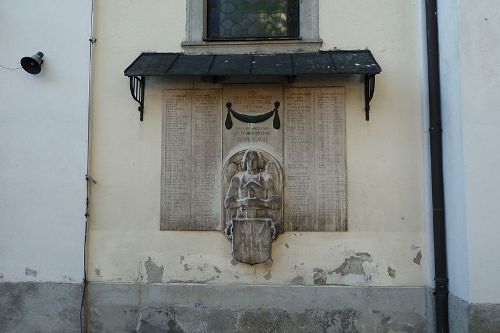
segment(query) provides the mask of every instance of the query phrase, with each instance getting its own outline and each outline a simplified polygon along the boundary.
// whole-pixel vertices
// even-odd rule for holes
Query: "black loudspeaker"
[[[40,73],[42,64],[43,64],[43,58],[44,54],[41,52],[37,52],[36,54],[30,57],[23,57],[20,62],[21,65],[23,69],[27,72],[31,74],[36,74]]]

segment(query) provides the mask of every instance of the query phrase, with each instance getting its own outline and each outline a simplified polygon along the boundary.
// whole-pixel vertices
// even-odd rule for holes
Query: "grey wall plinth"
[[[455,296],[450,293],[449,296],[449,320],[450,332],[463,333],[468,332],[469,321],[468,310],[468,303]]]
[[[93,332],[301,332],[429,332],[431,300],[428,289],[424,287],[406,288],[319,286],[260,286],[184,284],[147,284],[90,283],[87,288],[86,305],[86,332]],[[0,283],[0,332],[80,332],[80,309],[82,290],[82,284],[44,283]],[[477,315],[492,313],[478,308]]]
[[[428,300],[427,288],[376,288],[317,286],[313,287],[295,286],[225,286],[186,284],[152,285],[91,283],[88,287],[88,328],[90,332],[110,331],[115,332],[135,331],[140,332],[321,332],[427,332],[427,318],[426,311]]]
[[[495,333],[500,332],[500,304],[471,304],[451,294],[450,293],[449,302],[450,324],[450,332],[463,333]]]
[[[82,296],[82,284],[58,283],[37,283],[33,282],[15,283],[0,283],[0,332],[4,333],[39,332],[80,332],[80,307]]]

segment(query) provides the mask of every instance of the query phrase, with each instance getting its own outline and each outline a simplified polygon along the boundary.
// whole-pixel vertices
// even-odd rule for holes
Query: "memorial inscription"
[[[261,149],[269,152],[281,162],[283,161],[283,129],[276,129],[273,125],[274,117],[270,117],[268,120],[258,123],[247,123],[239,120],[232,118],[233,125],[231,129],[223,128],[223,155],[225,161],[237,152],[248,148]],[[275,109],[275,101],[280,103],[283,99],[283,89],[282,85],[263,85],[248,84],[244,85],[224,85],[223,94],[224,103],[231,103],[231,108],[239,113],[252,116],[265,114]],[[282,108],[278,108],[278,118],[283,119]]]
[[[346,231],[346,194],[345,147],[345,125],[344,88],[290,88],[286,90],[285,133],[285,171],[286,177],[285,200],[285,229],[292,231]]]
[[[260,262],[270,252],[272,239],[281,231],[347,231],[345,143],[345,88],[333,87],[311,88],[287,88],[283,91],[283,85],[227,85],[221,90],[166,90],[164,97],[162,150],[161,207],[160,230],[224,230],[233,238],[233,254],[243,262],[253,263]],[[266,176],[254,182],[252,190],[240,188],[231,190],[232,180],[237,175],[252,174],[240,165],[245,152],[257,152],[259,163],[257,174]],[[249,205],[258,201],[260,191],[266,189],[267,174],[274,175],[273,181],[281,208],[259,207]],[[234,110],[231,127],[224,123],[230,110]],[[280,170],[278,175],[269,172],[272,165]],[[274,115],[279,118],[280,126],[276,123]],[[249,223],[242,223],[249,218],[254,219]],[[259,254],[255,254],[255,248],[259,248]],[[247,203],[243,212],[243,203]],[[256,119],[262,122],[251,122]]]
[[[166,90],[164,96],[165,101],[163,119],[162,180],[160,230],[220,230],[220,225],[220,192],[221,144],[220,136],[221,130],[221,90]]]

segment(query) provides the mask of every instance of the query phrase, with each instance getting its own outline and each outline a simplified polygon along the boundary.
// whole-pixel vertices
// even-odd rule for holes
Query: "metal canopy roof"
[[[315,75],[348,74],[375,75],[381,72],[380,67],[369,50],[338,50],[334,51],[326,51],[315,53],[294,53],[263,55],[240,54],[222,55],[188,55],[181,53],[143,53],[129,66],[125,69],[124,74],[129,77],[156,76],[239,76],[273,75],[282,76]]]
[[[375,76],[381,72],[381,68],[369,50],[337,50],[312,53],[288,53],[264,55],[250,54],[202,55],[189,55],[182,53],[142,53],[125,69],[124,74],[130,78],[130,91],[133,99],[139,103],[140,120],[143,120],[146,77],[151,76],[171,77],[180,76],[196,76],[211,77],[215,79],[233,76],[284,76],[290,79],[300,75],[319,75],[358,74],[364,76],[365,108],[366,120],[369,120],[370,102],[374,96],[375,82]]]

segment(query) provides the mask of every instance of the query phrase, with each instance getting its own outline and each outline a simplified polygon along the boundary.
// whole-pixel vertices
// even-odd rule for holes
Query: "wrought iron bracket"
[[[130,91],[133,98],[138,104],[139,102],[138,110],[140,114],[140,121],[143,121],[144,110],[145,90],[145,85],[146,81],[145,76],[129,76],[130,84]],[[370,120],[370,103],[373,98],[375,89],[375,75],[371,74],[365,74],[364,77],[364,84],[365,106],[365,120],[368,121]],[[212,77],[213,81],[217,81],[218,77]],[[293,81],[296,77],[287,77]]]
[[[138,110],[140,114],[140,121],[143,121],[144,107],[145,85],[145,77],[143,76],[131,76],[129,77],[130,81],[130,91],[133,98],[139,105]]]
[[[371,74],[367,74],[369,75],[364,75],[364,82],[365,104],[365,120],[369,122],[370,103],[374,95],[375,85],[375,75]]]

